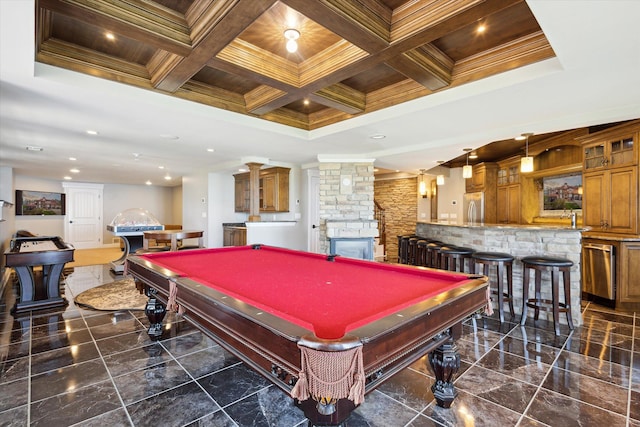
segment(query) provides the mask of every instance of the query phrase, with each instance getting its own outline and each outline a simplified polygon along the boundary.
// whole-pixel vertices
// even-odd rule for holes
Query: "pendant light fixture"
[[[530,157],[528,151],[528,141],[529,137],[533,135],[533,133],[523,133],[522,136],[525,140],[525,157],[521,158],[521,166],[520,171],[523,173],[533,172],[534,166],[533,157]]]
[[[462,175],[464,179],[467,179],[472,177],[472,172],[473,168],[469,163],[469,152],[473,150],[470,148],[466,148],[462,149],[467,153],[466,165],[462,167]]]
[[[292,53],[296,52],[298,47],[297,40],[300,36],[300,34],[298,30],[290,28],[291,29],[286,29],[284,32],[284,36],[287,40],[286,44],[286,48],[288,52]]]
[[[425,181],[424,180],[425,169],[420,169],[419,195],[420,194],[422,198],[428,198],[427,185]]]

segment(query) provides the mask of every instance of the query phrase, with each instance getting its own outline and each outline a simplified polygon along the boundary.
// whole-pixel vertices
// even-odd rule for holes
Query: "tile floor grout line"
[[[122,408],[127,418],[132,426],[135,426],[129,412],[126,408],[126,406],[119,390],[118,389],[113,377],[104,358],[104,356],[98,345],[89,325],[86,320],[83,311],[78,311],[83,320],[91,337],[93,343],[110,381],[119,400]],[[103,414],[97,415],[99,416]]]
[[[32,368],[31,364],[32,360],[32,352],[33,330],[33,312],[30,312],[29,319],[29,340],[28,363],[28,368],[27,377],[28,381],[27,392],[27,425],[31,425],[31,406],[32,384]]]
[[[529,401],[520,418],[517,424],[520,424],[523,420],[528,411],[542,388],[544,383],[550,374],[553,370],[556,363],[560,355],[565,350],[567,343],[571,338],[575,330],[572,330],[563,344],[562,348],[558,352],[553,361],[549,366],[549,368],[547,372],[540,383],[536,388],[536,390]]]
[[[629,379],[628,384],[628,391],[627,395],[628,397],[627,401],[626,422],[626,426],[629,427],[631,422],[631,404],[633,380],[633,372],[634,354],[636,339],[635,337],[636,333],[636,329],[638,320],[637,313],[634,312],[633,321],[633,328],[631,337],[632,341],[630,356]]]

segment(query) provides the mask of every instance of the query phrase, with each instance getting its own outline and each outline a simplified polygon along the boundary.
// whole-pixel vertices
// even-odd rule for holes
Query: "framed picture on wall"
[[[16,190],[15,204],[16,208],[16,215],[35,215],[39,216],[58,215],[65,215],[65,194],[61,193],[23,190],[22,190]]]
[[[582,174],[573,174],[575,175],[552,176],[543,178],[543,188],[542,195],[543,213],[559,215],[564,211],[581,211],[582,207]]]

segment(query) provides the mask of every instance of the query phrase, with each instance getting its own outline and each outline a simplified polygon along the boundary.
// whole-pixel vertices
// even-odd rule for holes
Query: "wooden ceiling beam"
[[[155,3],[141,0],[115,1],[106,2],[101,0],[37,0],[37,6],[41,11],[45,9],[100,27],[126,37],[143,42],[178,55],[187,55],[191,50],[191,41],[188,28],[184,17]]]
[[[226,0],[214,2],[207,0],[199,0],[206,3],[208,9],[201,11],[200,18],[205,15],[206,19],[200,19],[196,36],[199,41],[194,45],[193,50],[182,58],[172,58],[168,67],[157,67],[152,74],[152,82],[156,88],[170,92],[174,92],[204,67],[207,62],[221,51],[229,44],[248,26],[274,4],[277,0],[254,0],[250,1]]]
[[[313,21],[360,48],[370,53],[386,48],[389,44],[391,24],[391,10],[378,0],[355,0],[351,1],[329,0],[281,0],[286,5],[300,12]]]
[[[365,94],[343,84],[334,84],[309,95],[309,99],[322,105],[350,114],[358,114],[364,112],[366,105],[366,96]]]
[[[411,50],[403,54],[386,61],[386,64],[390,66],[407,77],[412,79],[432,91],[438,90],[448,86],[451,82],[452,78],[451,74],[454,66],[454,61],[449,58],[434,46],[429,44],[416,49]]]

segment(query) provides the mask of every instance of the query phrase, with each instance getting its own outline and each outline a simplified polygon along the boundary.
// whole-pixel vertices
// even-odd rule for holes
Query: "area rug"
[[[146,295],[140,293],[136,287],[133,279],[129,278],[119,280],[92,288],[81,293],[75,297],[75,301],[76,305],[91,309],[108,311],[127,310],[144,310],[148,299]]]

